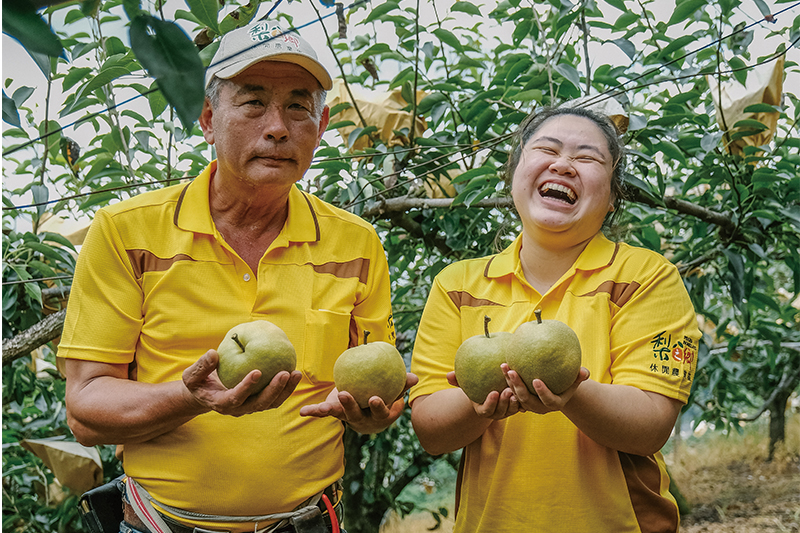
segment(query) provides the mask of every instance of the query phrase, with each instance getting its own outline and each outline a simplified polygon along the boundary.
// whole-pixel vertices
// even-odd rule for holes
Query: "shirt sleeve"
[[[388,265],[384,249],[377,235],[372,229],[369,247],[369,272],[365,290],[359,294],[352,313],[352,318],[350,326],[350,348],[364,342],[364,331],[370,331],[369,342],[380,341],[387,342],[394,345],[396,340],[395,330],[391,305],[391,288]]]
[[[412,358],[411,371],[419,377],[419,383],[410,391],[410,401],[420,396],[432,394],[437,391],[453,387],[447,382],[446,374],[454,369],[455,354],[462,341],[461,315],[460,310],[448,295],[442,281],[453,269],[445,269],[434,281],[419,325]]]
[[[700,335],[695,311],[681,277],[675,266],[665,260],[660,264],[651,269],[630,301],[626,302],[612,318],[610,337],[612,383],[631,385],[641,389],[659,393],[686,403],[694,380]]]
[[[95,216],[79,254],[67,309],[64,328],[58,350],[58,357],[119,364],[132,363],[143,322],[142,310],[143,294],[127,255],[123,242],[114,225],[112,217],[101,209]]]

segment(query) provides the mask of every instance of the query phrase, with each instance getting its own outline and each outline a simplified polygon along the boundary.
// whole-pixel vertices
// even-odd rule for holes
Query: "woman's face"
[[[601,228],[606,214],[613,209],[614,200],[611,190],[613,163],[606,138],[591,119],[566,114],[553,117],[542,124],[533,134],[524,146],[512,181],[512,197],[523,224],[523,230],[529,237],[568,246],[576,245],[592,238]]]

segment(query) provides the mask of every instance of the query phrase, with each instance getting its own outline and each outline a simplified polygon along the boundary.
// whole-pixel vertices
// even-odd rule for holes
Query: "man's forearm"
[[[68,423],[78,441],[87,446],[102,444],[122,444],[143,442],[173,430],[198,415],[208,411],[192,400],[183,382],[179,381],[157,384],[142,383],[109,376],[100,376],[85,384],[79,391],[75,390],[67,395],[67,405]]]

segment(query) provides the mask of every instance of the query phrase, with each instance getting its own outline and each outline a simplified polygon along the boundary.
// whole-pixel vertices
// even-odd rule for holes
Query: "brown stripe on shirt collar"
[[[188,188],[191,182],[183,188],[177,202],[175,209],[173,220],[174,226],[178,227],[179,216],[182,205],[183,200]]]
[[[320,241],[321,234],[320,233],[320,228],[316,213],[315,212],[311,203],[311,202],[306,193],[302,193],[303,197],[306,201],[314,221],[316,232],[316,242]]]

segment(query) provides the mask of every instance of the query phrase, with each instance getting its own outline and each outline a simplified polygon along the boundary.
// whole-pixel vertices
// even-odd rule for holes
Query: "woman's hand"
[[[493,391],[489,393],[483,403],[471,402],[476,413],[481,417],[494,420],[500,420],[522,411],[524,411],[511,388],[506,388],[501,392]],[[449,384],[457,387],[459,386],[455,376],[455,372],[452,371],[447,373],[447,379]]]
[[[534,379],[532,385],[536,394],[530,392],[517,372],[509,368],[504,362],[501,367],[510,388],[503,392],[511,390],[514,398],[522,411],[529,411],[540,414],[561,410],[570,400],[581,383],[589,378],[590,373],[585,367],[581,367],[575,382],[565,391],[559,395],[553,394],[541,379]]]

